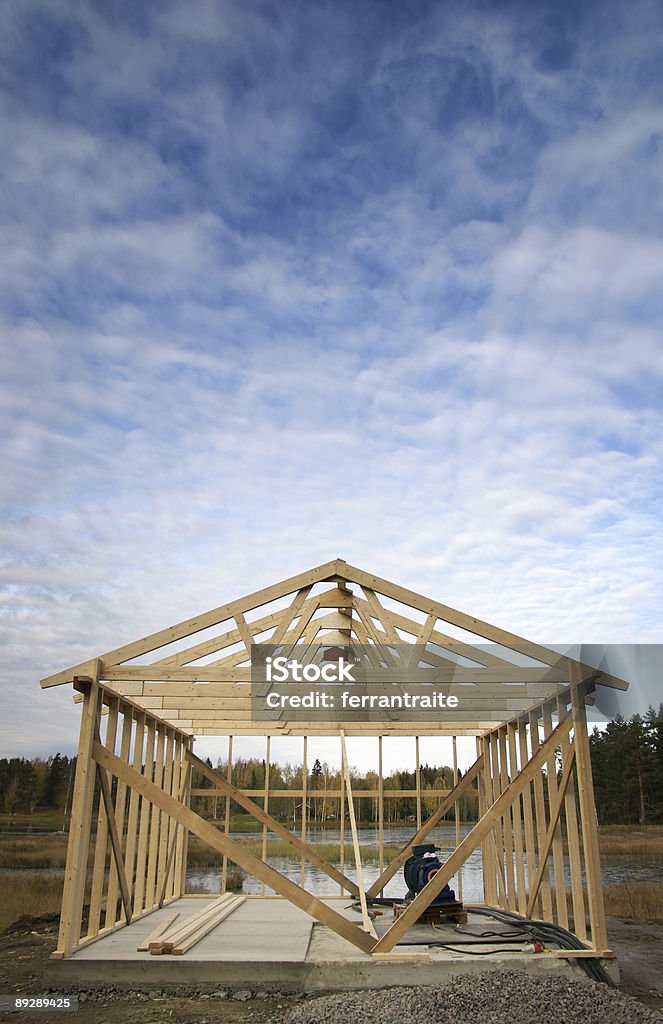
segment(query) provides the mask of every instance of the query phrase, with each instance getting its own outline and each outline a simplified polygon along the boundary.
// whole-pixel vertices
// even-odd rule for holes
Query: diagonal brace
[[[483,767],[483,754],[474,763],[428,819],[423,823],[421,827],[389,864],[378,878],[367,891],[367,896],[371,898],[381,891],[409,857],[413,846],[422,842],[429,833],[453,806],[455,802],[464,796]]]
[[[314,852],[311,847],[301,840],[228,781],[189,750],[187,750],[185,757],[191,764],[230,798],[241,806],[271,831],[285,841],[302,857],[321,870],[353,896],[359,896],[359,889],[356,884]]]
[[[99,743],[94,742],[92,756],[96,762],[124,781],[159,809],[187,828],[212,848],[225,855],[256,878],[264,882],[289,901],[364,952],[369,953],[373,947],[374,938],[316,897],[261,860],[240,844],[230,839],[208,822],[162,789]]]
[[[439,894],[456,872],[493,829],[496,823],[507,811],[512,804],[533,780],[562,738],[568,734],[573,724],[571,715],[559,724],[540,747],[536,753],[513,779],[508,787],[496,800],[457,848],[445,864],[420,892],[405,911],[382,937],[374,948],[373,952],[387,952],[392,949]]]

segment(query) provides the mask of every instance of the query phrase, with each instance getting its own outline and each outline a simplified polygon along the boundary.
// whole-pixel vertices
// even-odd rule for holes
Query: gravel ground
[[[426,1024],[662,1024],[663,1015],[643,1005],[635,999],[605,985],[589,981],[575,981],[557,977],[538,977],[515,971],[499,971],[460,976],[441,988],[393,988],[375,992],[347,993],[317,998],[291,1009],[283,1017],[284,1024]]]

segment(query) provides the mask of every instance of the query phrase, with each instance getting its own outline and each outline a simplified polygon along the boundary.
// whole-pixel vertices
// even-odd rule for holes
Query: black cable
[[[510,924],[516,923],[531,931],[532,936],[545,944],[553,942],[563,949],[575,950],[585,950],[586,946],[572,933],[558,925],[548,922],[528,919],[509,911],[497,910],[480,907],[467,907],[471,913],[490,917],[503,923]],[[616,987],[608,973],[600,962],[600,958],[580,958],[580,966],[591,979],[612,987]]]

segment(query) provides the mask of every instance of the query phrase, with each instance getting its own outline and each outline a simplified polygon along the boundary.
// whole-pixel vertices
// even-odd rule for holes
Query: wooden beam
[[[173,947],[171,951],[172,955],[183,955],[233,913],[246,901],[246,896],[236,896],[216,915],[209,921],[204,923],[193,933]]]
[[[588,737],[585,705],[579,679],[580,673],[576,667],[573,672],[571,684],[572,712],[574,727],[574,742],[577,764],[578,797],[580,809],[586,880],[592,944],[599,950],[608,949],[598,838],[597,820],[594,798],[592,770]]]
[[[105,770],[97,763],[96,767],[108,823],[111,845],[120,888],[121,897],[127,923],[131,923],[132,915],[131,898],[127,880],[120,838],[115,817],[110,786]],[[101,745],[100,737],[97,730],[97,743]]]
[[[269,603],[295,591],[323,580],[334,572],[338,562],[334,560],[289,578],[281,582],[257,591],[245,597],[151,634],[141,639],[114,649],[102,655],[101,660],[109,664],[117,664],[124,661],[128,661],[234,617],[235,612],[245,612]],[[46,687],[69,682],[79,673],[79,666],[75,666],[42,679],[40,685]],[[92,661],[81,663],[88,671]]]
[[[242,845],[230,839],[209,823],[189,809],[180,805],[176,799],[166,793],[101,745],[95,744],[93,748],[93,758],[153,803],[163,812],[173,817],[215,850],[226,855],[246,871],[272,888],[308,914],[366,953],[370,952],[373,946],[373,938],[354,924],[270,866],[265,864]]]
[[[149,951],[150,943],[156,942],[159,937],[170,928],[173,923],[179,916],[179,911],[174,911],[161,920],[148,936],[140,945],[136,947],[138,952],[145,952]]]
[[[363,872],[356,820],[350,773],[347,757],[347,753],[344,733],[341,730],[342,760],[342,771],[344,775],[347,794],[349,815],[358,885],[363,927],[367,934],[371,932],[370,919],[368,915],[366,896],[363,879]]]
[[[469,791],[473,782],[477,777],[484,764],[484,758],[481,754],[463,777],[433,813],[393,859],[367,891],[368,898],[373,898],[382,890],[410,856],[413,846],[420,844],[457,801]],[[389,791],[385,791],[385,795],[389,795]]]
[[[572,776],[575,758],[575,743],[573,742],[570,747],[568,754],[561,781],[556,793],[554,802],[551,806],[551,817],[550,822],[539,858],[539,865],[527,902],[526,917],[531,917],[543,878],[545,866],[550,853],[567,789]],[[556,888],[560,883],[556,880]]]
[[[428,613],[434,612],[439,618],[463,629],[474,635],[482,637],[500,645],[518,651],[526,651],[529,656],[548,665],[558,666],[569,672],[572,665],[579,666],[583,676],[601,675],[601,685],[609,685],[626,691],[628,684],[623,680],[571,659],[541,645],[532,643],[517,635],[407,589],[344,562],[343,572],[348,582],[355,582],[363,588],[366,586],[380,594],[398,602]]]
[[[93,677],[74,683],[75,687],[87,690],[82,710],[70,820],[70,828],[66,861],[59,935],[56,953],[64,957],[69,957],[79,943],[90,836],[94,790],[95,766],[92,760],[92,749],[100,712],[100,690],[97,680],[98,665],[95,665]]]
[[[225,779],[215,770],[211,768],[191,751],[187,751],[186,758],[203,775],[216,785],[221,793],[225,793],[228,800],[235,801],[273,833],[290,845],[300,856],[321,870],[340,885],[349,893],[355,896],[359,895],[358,886],[317,854],[313,849],[300,839],[232,784]],[[279,794],[289,797],[297,795],[290,791],[272,791],[271,796]]]

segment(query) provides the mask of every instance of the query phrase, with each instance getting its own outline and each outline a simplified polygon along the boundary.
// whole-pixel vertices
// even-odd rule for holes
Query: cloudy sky
[[[68,687],[41,692],[37,680],[49,673],[337,556],[543,643],[660,641],[663,605],[661,531],[663,240],[663,11],[657,2],[437,3],[376,0],[163,3],[23,0],[0,7],[1,186],[2,572],[0,691],[4,756],[73,751],[78,726]]]

